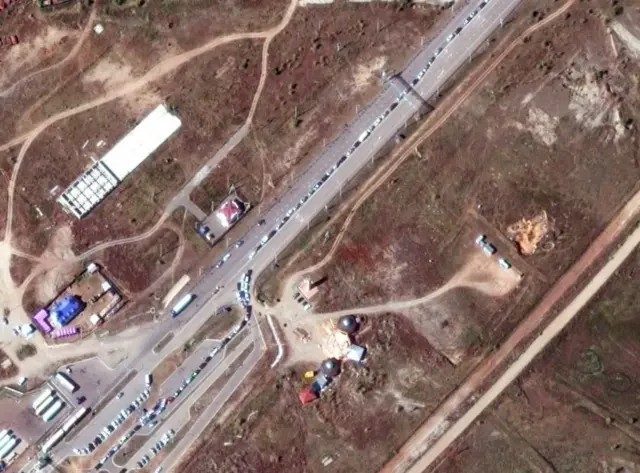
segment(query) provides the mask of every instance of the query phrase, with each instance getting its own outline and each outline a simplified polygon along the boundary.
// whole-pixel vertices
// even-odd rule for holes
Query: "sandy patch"
[[[106,91],[112,90],[121,85],[134,79],[132,75],[132,68],[129,64],[115,62],[111,59],[103,59],[96,64],[93,68],[86,72],[82,78],[83,84],[88,84],[96,82],[101,82]]]
[[[556,129],[559,123],[559,119],[549,115],[542,110],[536,107],[531,107],[528,111],[527,124],[525,125],[517,122],[513,124],[519,131],[529,131],[537,140],[546,145],[549,146],[553,145],[557,139]]]
[[[362,65],[358,65],[353,77],[354,85],[354,91],[359,91],[367,87],[376,79],[378,75],[383,69],[387,61],[387,58],[382,56],[374,59],[367,64]]]
[[[34,65],[41,59],[42,50],[52,48],[68,37],[77,37],[78,33],[71,30],[60,29],[50,25],[43,34],[32,38],[20,38],[21,43],[8,49],[5,58],[2,62],[2,69],[3,73],[9,76],[22,66],[31,64]]]

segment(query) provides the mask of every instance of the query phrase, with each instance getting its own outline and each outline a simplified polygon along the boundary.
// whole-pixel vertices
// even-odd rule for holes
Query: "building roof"
[[[346,357],[348,359],[357,362],[361,362],[364,358],[366,354],[366,348],[355,344],[352,344],[349,348]]]
[[[57,200],[62,206],[65,211],[72,214],[77,218],[82,218],[87,214],[96,206],[111,192],[117,187],[119,181],[109,168],[105,166],[101,161],[95,163],[72,183],[66,189]]]
[[[308,404],[312,402],[317,399],[317,395],[313,390],[311,386],[306,386],[298,395],[300,402],[304,405]]]
[[[217,217],[218,219],[224,227],[228,227],[237,220],[244,210],[244,205],[236,199],[231,199],[224,203],[219,209],[217,213]]]
[[[170,112],[162,103],[148,115],[132,130],[127,134],[109,150],[101,160],[113,173],[121,181],[138,166],[176,131],[181,127],[181,120]]]

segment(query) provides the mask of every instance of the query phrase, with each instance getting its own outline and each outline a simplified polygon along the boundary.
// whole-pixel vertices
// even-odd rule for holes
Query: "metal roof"
[[[121,181],[140,164],[175,132],[181,127],[181,120],[170,112],[162,103],[148,115],[132,130],[119,141],[101,160],[113,173]]]

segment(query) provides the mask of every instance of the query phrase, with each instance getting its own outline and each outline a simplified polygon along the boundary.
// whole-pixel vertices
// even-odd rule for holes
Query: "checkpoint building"
[[[166,106],[161,104],[149,114],[132,130],[113,146],[100,160],[96,162],[72,183],[67,188],[57,200],[66,212],[80,219],[87,215],[94,208],[111,192],[138,166],[180,128],[181,124],[180,119],[169,111]]]

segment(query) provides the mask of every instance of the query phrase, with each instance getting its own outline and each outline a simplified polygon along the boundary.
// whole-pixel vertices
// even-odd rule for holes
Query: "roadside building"
[[[319,291],[317,287],[312,282],[310,277],[305,277],[300,283],[297,288],[301,295],[308,301],[312,299]]]
[[[352,344],[349,348],[346,357],[347,359],[358,363],[363,361],[366,355],[366,348],[362,346],[356,344]]]
[[[345,333],[350,334],[355,333],[358,329],[358,322],[355,316],[351,315],[346,315],[339,318],[338,323],[338,329]]]
[[[33,320],[37,326],[44,334],[49,334],[52,330],[52,328],[48,322],[49,315],[46,309],[41,309],[33,318]]]
[[[330,358],[323,361],[321,365],[321,373],[328,377],[328,378],[332,378],[338,376],[340,372],[340,368],[339,361],[332,358]]]
[[[219,221],[224,228],[228,228],[236,222],[245,211],[245,204],[238,199],[232,199],[227,201],[221,206],[216,214],[216,216]]]
[[[299,394],[298,396],[300,401],[302,405],[305,405],[310,403],[314,401],[318,398],[318,395],[314,391],[311,386],[306,386]]]
[[[98,161],[68,186],[58,199],[64,211],[79,219],[84,217],[94,208],[148,157],[182,126],[180,119],[171,113],[165,105],[159,105],[119,141]]]

